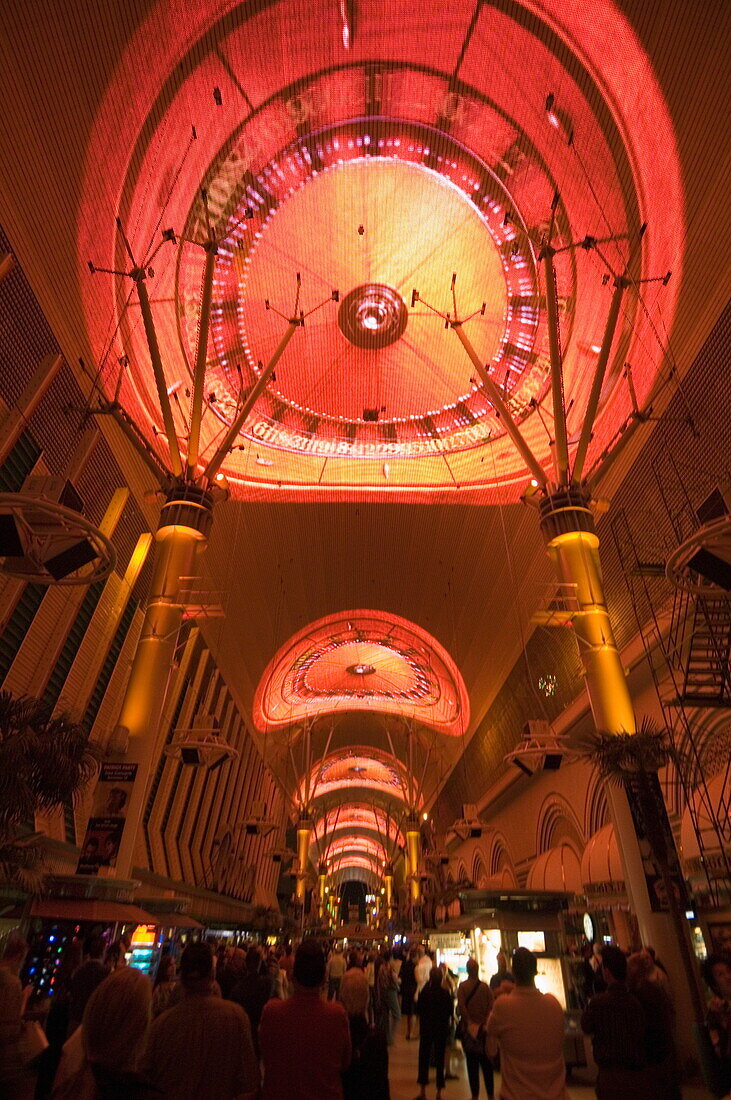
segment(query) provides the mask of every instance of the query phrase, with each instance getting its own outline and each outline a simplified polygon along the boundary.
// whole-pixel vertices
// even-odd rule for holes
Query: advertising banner
[[[114,868],[121,841],[128,805],[136,775],[138,765],[133,763],[102,763],[94,797],[93,805],[77,867],[77,874],[98,874],[101,868]]]

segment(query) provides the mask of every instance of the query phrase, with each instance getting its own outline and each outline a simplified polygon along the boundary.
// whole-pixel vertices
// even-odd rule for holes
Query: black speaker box
[[[98,557],[97,551],[88,540],[84,539],[75,543],[44,561],[44,566],[55,580],[61,580]]]
[[[0,515],[0,557],[22,557],[24,554],[24,547],[13,515],[9,513]]]

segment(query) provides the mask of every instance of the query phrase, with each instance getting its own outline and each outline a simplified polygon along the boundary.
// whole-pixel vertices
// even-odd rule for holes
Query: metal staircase
[[[679,701],[684,705],[711,707],[731,707],[731,603],[728,598],[707,599],[696,600],[683,684]]]

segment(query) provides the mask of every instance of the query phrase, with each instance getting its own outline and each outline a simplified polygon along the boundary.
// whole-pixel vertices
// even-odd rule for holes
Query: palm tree
[[[82,724],[72,721],[67,714],[54,715],[52,707],[35,698],[17,697],[6,691],[0,691],[0,877],[13,881],[30,892],[38,892],[43,874],[43,859],[40,844],[41,834],[31,832],[35,814],[51,810],[74,800],[95,773],[98,753],[88,740],[88,732]]]
[[[697,1024],[703,1024],[705,1009],[697,968],[690,944],[678,889],[678,864],[658,777],[658,770],[672,762],[679,772],[684,763],[672,744],[668,731],[647,719],[643,719],[637,732],[616,734],[594,731],[567,740],[570,749],[593,764],[607,782],[624,788],[635,809],[633,816],[639,819],[655,865],[659,873],[691,993]]]

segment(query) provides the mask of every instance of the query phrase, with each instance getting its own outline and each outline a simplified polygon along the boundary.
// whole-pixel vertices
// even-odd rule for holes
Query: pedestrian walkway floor
[[[389,1055],[391,1096],[391,1100],[414,1100],[420,1090],[417,1084],[417,1066],[418,1042],[414,1040],[407,1042],[404,1037],[404,1021],[398,1025],[398,1034]],[[452,1070],[458,1075],[458,1080],[448,1080],[443,1094],[444,1100],[469,1100],[470,1094],[467,1079],[464,1059],[457,1044],[453,1060]],[[573,1100],[595,1100],[595,1091],[592,1085],[573,1083],[569,1083],[569,1094]],[[701,1088],[688,1088],[683,1091],[684,1100],[708,1100],[710,1093]],[[427,1089],[428,1100],[434,1100],[435,1092],[434,1072],[432,1069],[430,1083]],[[499,1099],[499,1073],[496,1077],[495,1097]],[[481,1100],[484,1100],[484,1083],[481,1083]]]

